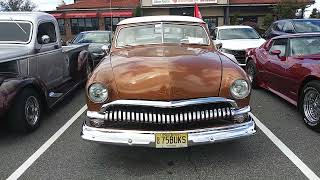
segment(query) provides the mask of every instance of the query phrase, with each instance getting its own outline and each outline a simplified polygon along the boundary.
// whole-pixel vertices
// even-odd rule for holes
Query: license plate
[[[156,148],[180,148],[187,147],[188,145],[188,134],[186,133],[157,133],[156,135],[155,133]]]

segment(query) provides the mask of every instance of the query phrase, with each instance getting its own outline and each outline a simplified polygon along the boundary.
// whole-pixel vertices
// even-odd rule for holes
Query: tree
[[[142,11],[140,6],[137,6],[134,10],[134,15],[135,17],[139,17],[142,16]]]
[[[310,18],[320,18],[320,12],[316,9],[318,8],[314,8],[312,11],[311,15],[310,13]]]
[[[264,18],[262,27],[265,29],[269,28],[269,26],[273,23],[274,19],[274,16],[271,14],[267,14]]]
[[[64,0],[60,0],[59,5],[58,3],[59,8],[61,6],[67,5],[66,4]]]
[[[33,11],[36,7],[36,5],[32,2],[29,0],[0,0],[0,9],[2,9],[2,11]]]
[[[308,5],[306,2],[307,1],[299,0],[280,0],[277,5],[272,8],[273,15],[274,14],[277,18],[278,19],[288,19],[299,18],[303,18],[305,10]]]
[[[231,17],[230,22],[230,24],[233,25],[239,25],[240,24],[239,15],[240,14],[236,13]]]

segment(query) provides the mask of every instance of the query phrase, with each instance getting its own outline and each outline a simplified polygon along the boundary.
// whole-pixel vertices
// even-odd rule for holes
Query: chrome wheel
[[[311,87],[310,87],[306,89],[305,94],[303,101],[303,110],[305,117],[305,122],[306,120],[308,124],[314,125],[318,124],[320,117],[320,93],[315,88]]]
[[[27,123],[32,126],[36,125],[40,118],[40,106],[38,101],[36,97],[32,96],[31,96],[27,98],[25,106],[25,115]]]

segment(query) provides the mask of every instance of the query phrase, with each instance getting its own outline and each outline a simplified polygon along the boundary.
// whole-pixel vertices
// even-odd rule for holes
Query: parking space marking
[[[77,119],[87,110],[87,106],[85,105],[63,126],[49,139],[31,156],[14,172],[6,179],[9,180],[15,180],[19,178],[37,159],[56,141]]]
[[[300,159],[278,138],[273,134],[271,130],[270,130],[256,117],[251,113],[250,114],[256,123],[256,124],[271,141],[281,150],[283,154],[284,154],[294,163],[296,167],[298,167],[301,171],[308,179],[313,180],[320,180],[320,178]]]

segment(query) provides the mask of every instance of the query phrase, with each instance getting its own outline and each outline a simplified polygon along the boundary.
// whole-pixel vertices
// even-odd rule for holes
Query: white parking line
[[[56,141],[77,119],[86,111],[87,107],[86,105],[85,105],[63,126],[49,139],[31,156],[14,172],[6,179],[9,180],[15,180],[19,178],[37,159]]]
[[[301,171],[308,179],[313,180],[320,180],[320,178],[304,163],[289,149],[286,145],[269,130],[260,120],[251,113],[250,114],[256,123],[256,124],[271,141],[282,151],[282,153],[286,155]]]

